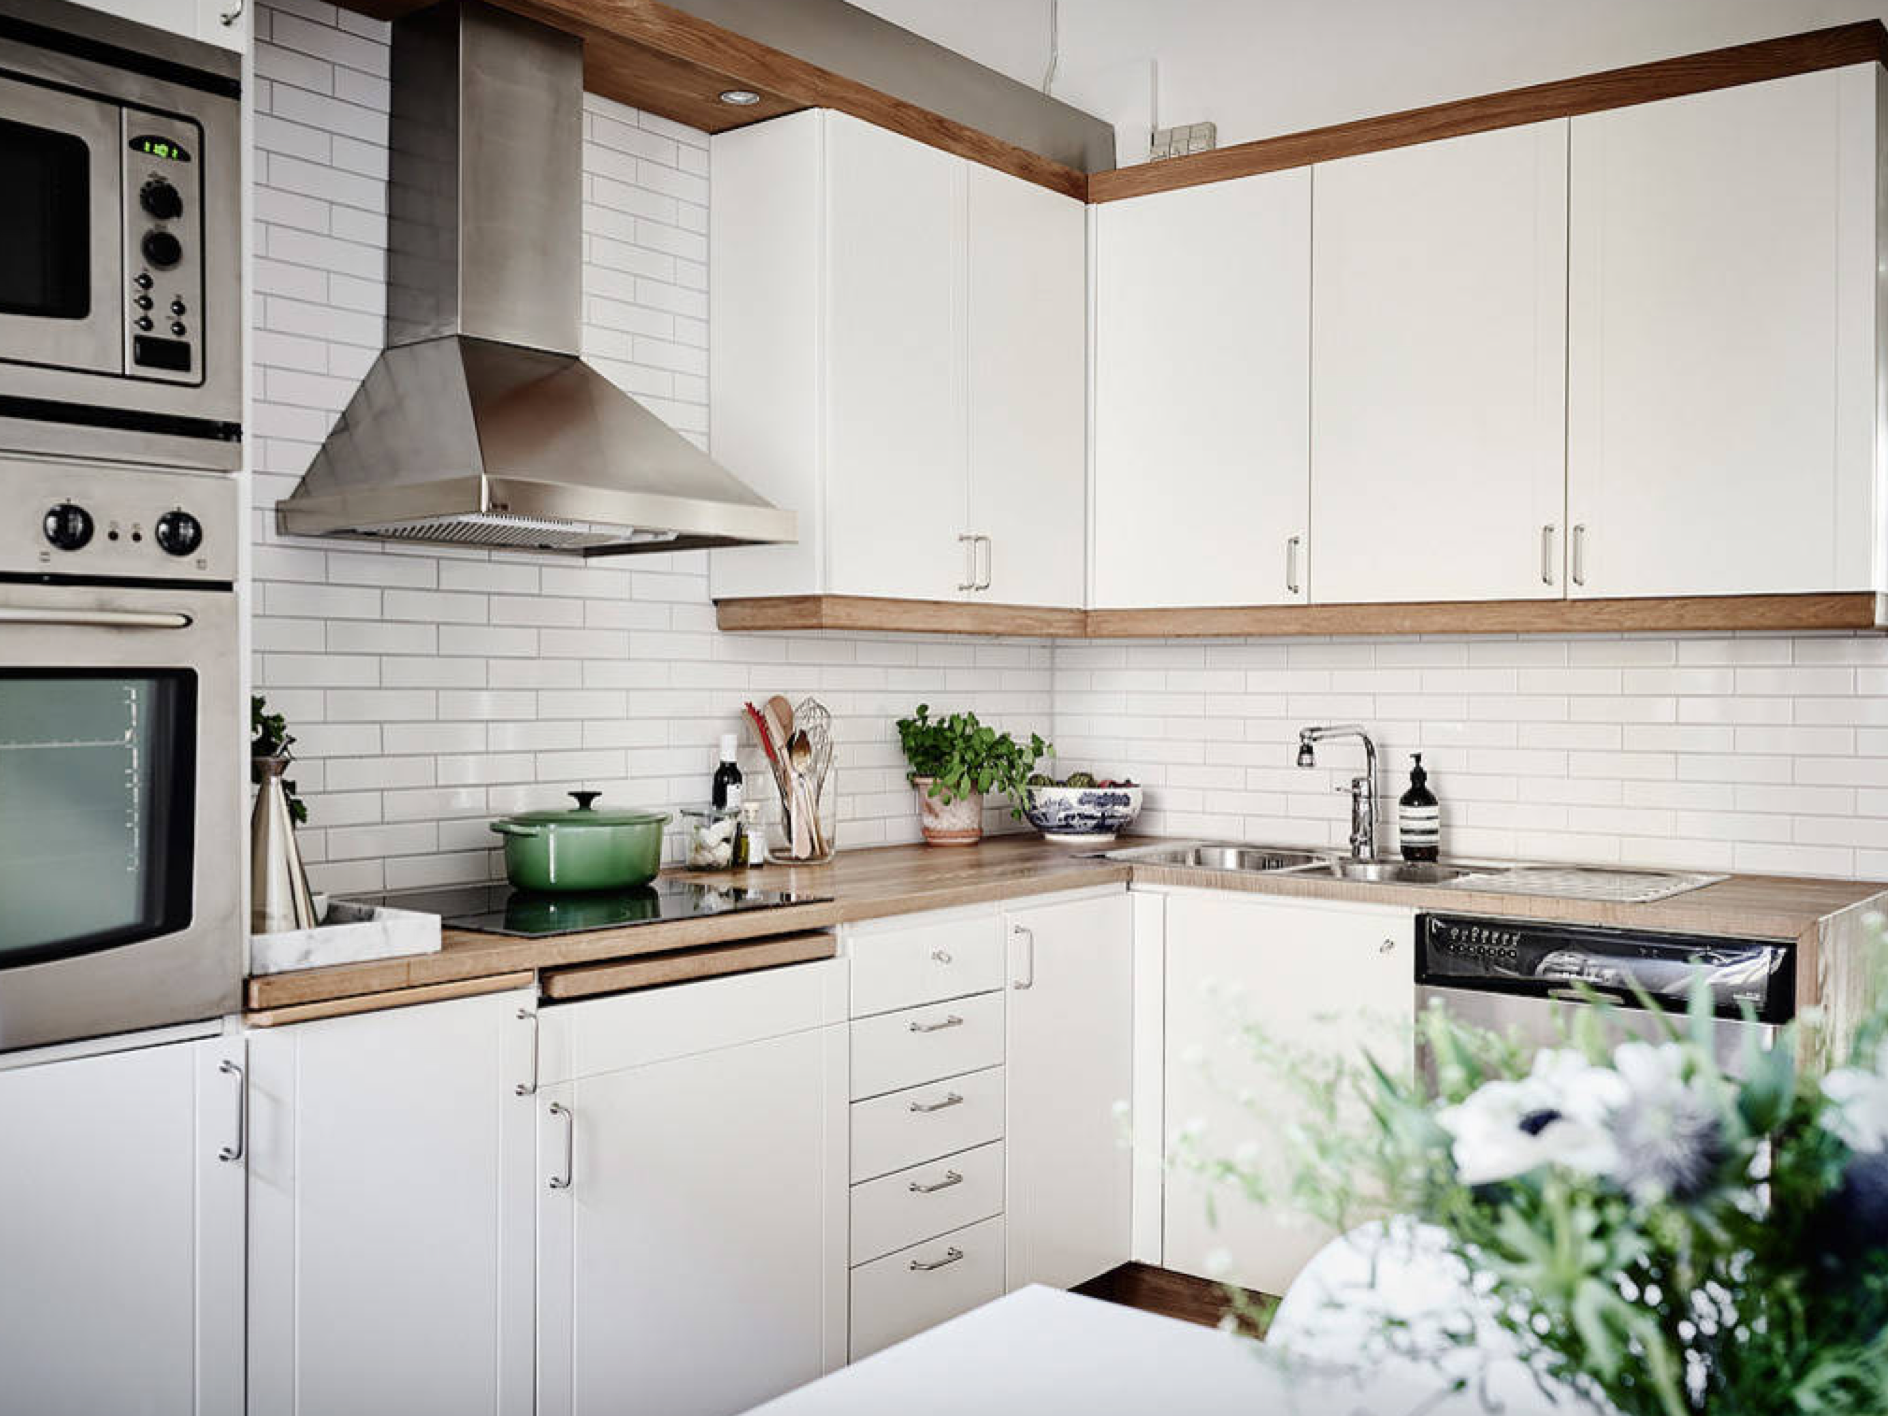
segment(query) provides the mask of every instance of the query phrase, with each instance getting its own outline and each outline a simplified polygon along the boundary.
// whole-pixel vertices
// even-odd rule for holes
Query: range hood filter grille
[[[442,543],[550,550],[580,550],[593,547],[667,543],[678,539],[676,533],[561,519],[482,513],[391,523],[362,528],[358,534],[424,543]]]

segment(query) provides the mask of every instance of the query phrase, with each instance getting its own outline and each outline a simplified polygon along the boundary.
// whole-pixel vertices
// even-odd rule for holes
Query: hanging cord
[[[1047,67],[1041,85],[1041,90],[1044,95],[1049,95],[1059,62],[1059,0],[1049,0],[1049,55]]]

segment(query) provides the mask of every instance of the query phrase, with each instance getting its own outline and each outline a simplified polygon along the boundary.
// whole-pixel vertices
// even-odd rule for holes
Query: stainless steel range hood
[[[797,517],[763,499],[580,359],[582,44],[578,38],[474,0],[449,0],[396,21],[392,32],[387,347],[374,363],[291,497],[276,504],[284,532],[601,555],[794,541]]]

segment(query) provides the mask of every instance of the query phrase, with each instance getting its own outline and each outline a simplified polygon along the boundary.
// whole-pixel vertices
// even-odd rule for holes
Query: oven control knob
[[[144,210],[157,220],[167,221],[176,219],[183,211],[182,199],[176,188],[168,181],[161,177],[153,177],[144,184],[140,193],[140,203]]]
[[[87,545],[92,538],[94,525],[91,515],[81,507],[68,501],[55,506],[46,512],[43,522],[44,537],[55,547],[63,551],[77,551]]]
[[[182,246],[178,238],[166,231],[153,230],[146,232],[141,241],[141,250],[147,262],[161,269],[168,269],[177,265],[182,259]]]
[[[190,513],[180,510],[172,510],[161,515],[155,524],[154,535],[160,548],[173,556],[188,556],[202,544],[203,534],[200,522]]]

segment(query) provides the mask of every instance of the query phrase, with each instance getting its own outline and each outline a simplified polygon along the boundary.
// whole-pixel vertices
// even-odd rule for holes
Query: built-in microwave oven
[[[241,913],[246,718],[241,701],[236,573],[240,524],[239,487],[225,474],[0,455],[0,754],[0,1051],[218,1018],[239,1008],[245,934]]]
[[[240,63],[235,54],[56,0],[0,0],[0,170],[6,173],[5,217],[0,222],[0,447],[15,451],[224,469],[239,466],[243,376],[241,352]]]

